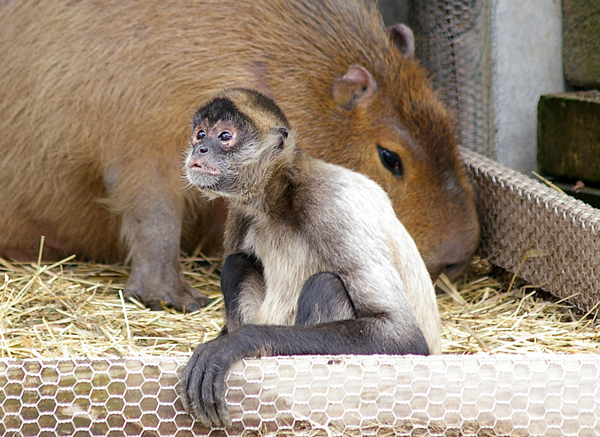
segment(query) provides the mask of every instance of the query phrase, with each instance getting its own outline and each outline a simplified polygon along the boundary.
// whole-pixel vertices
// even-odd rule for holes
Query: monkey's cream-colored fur
[[[205,192],[228,198],[229,212],[225,234],[226,255],[242,252],[253,255],[262,262],[264,283],[259,280],[245,281],[240,306],[242,324],[294,325],[299,297],[306,280],[315,273],[330,272],[338,275],[345,287],[358,314],[384,314],[380,328],[382,337],[409,336],[417,323],[424,335],[431,353],[441,353],[440,319],[433,285],[425,264],[412,238],[397,218],[387,194],[380,186],[362,174],[312,158],[297,148],[294,132],[290,130],[283,150],[274,151],[273,126],[287,126],[287,120],[261,112],[262,108],[246,96],[243,90],[229,90],[221,95],[231,100],[238,110],[256,122],[260,140],[237,146],[239,155],[219,168],[233,178],[235,189],[211,189]],[[199,186],[212,184],[213,176],[189,170],[194,155],[191,150],[187,159],[188,177],[192,183]],[[218,158],[208,158],[210,164]]]
[[[263,260],[265,281],[264,289],[251,290],[256,297],[255,303],[244,310],[245,323],[293,325],[296,314],[298,298],[303,285],[312,274],[324,271],[332,272],[340,276],[356,306],[363,307],[387,314],[394,323],[389,328],[406,324],[407,314],[414,314],[433,354],[441,353],[440,320],[434,290],[430,276],[413,240],[396,217],[386,193],[374,182],[367,177],[347,169],[303,156],[302,186],[311,201],[306,222],[310,227],[309,233],[289,232],[286,226],[280,226],[267,212],[254,210],[252,215],[257,219],[242,242],[225,239],[228,253],[243,251],[255,253]],[[252,208],[232,201],[230,215]],[[335,269],[330,261],[335,259]]]

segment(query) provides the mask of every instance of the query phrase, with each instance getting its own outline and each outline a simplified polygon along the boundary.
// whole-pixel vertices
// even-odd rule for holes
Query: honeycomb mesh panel
[[[519,276],[574,304],[585,311],[595,310],[599,300],[600,286],[600,211],[582,202],[466,149],[461,149],[462,154],[478,191],[478,200],[482,231],[481,254],[492,262],[514,273],[518,271]]]
[[[352,435],[528,436],[596,436],[600,434],[600,361],[593,355],[557,355],[533,354],[528,356],[508,355],[387,356],[279,357],[245,360],[235,364],[229,375],[227,398],[233,422],[231,427],[208,429],[193,421],[183,410],[177,396],[178,375],[187,358],[144,358],[76,360],[70,359],[19,360],[5,359],[0,362],[0,423],[2,434],[7,436],[96,435],[148,436],[319,435]]]

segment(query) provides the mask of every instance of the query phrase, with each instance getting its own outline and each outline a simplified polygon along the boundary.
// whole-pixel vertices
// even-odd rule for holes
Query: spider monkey
[[[226,258],[222,272],[222,284],[226,313],[226,325],[218,338],[198,346],[182,374],[182,399],[185,407],[206,425],[224,426],[230,422],[224,398],[226,372],[235,361],[247,356],[314,354],[440,354],[440,319],[430,276],[414,242],[397,218],[387,195],[375,182],[356,172],[309,157],[296,146],[296,138],[284,114],[274,101],[256,91],[235,88],[226,90],[201,107],[195,115],[185,170],[189,182],[210,197],[224,197],[229,205],[224,242]]]

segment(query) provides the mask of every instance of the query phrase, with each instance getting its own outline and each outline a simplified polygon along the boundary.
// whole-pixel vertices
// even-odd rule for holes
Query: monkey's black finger
[[[231,421],[229,413],[227,404],[225,400],[225,392],[226,390],[224,376],[219,379],[219,383],[215,384],[215,397],[217,400],[217,413],[224,427],[231,425]]]
[[[206,411],[205,404],[205,400],[203,397],[203,388],[206,383],[206,376],[207,350],[208,348],[203,348],[196,361],[190,387],[190,395],[192,403],[192,410],[194,413],[195,417],[208,427],[212,426],[212,422]]]
[[[203,365],[205,358],[205,353],[210,342],[198,346],[187,364],[182,374],[182,393],[183,391],[182,401],[187,411],[198,417],[199,415],[201,399],[200,400],[202,382],[204,375],[204,370]]]
[[[194,417],[208,427],[219,426],[219,425],[214,423],[209,416],[206,411],[205,404],[204,400],[200,399],[194,404],[193,411],[194,409]]]
[[[192,378],[193,371],[197,357],[197,353],[194,353],[184,368],[181,375],[179,389],[181,401],[183,406],[186,411],[190,412],[191,410],[190,386]]]
[[[205,425],[211,427],[211,422],[209,418],[205,413],[203,405],[203,401],[198,394],[200,392],[200,388],[197,386],[200,384],[196,378],[194,374],[190,382],[190,388],[188,394],[188,406],[187,411],[196,419],[200,421]]]
[[[218,421],[224,425],[222,426],[230,425],[231,423],[225,398],[226,390],[225,376],[231,365],[229,361],[226,359],[218,362],[211,368],[213,379],[211,389],[211,394],[213,402],[214,414]]]
[[[182,371],[180,379],[180,383],[178,387],[178,393],[179,391],[181,401],[183,406],[186,411],[189,411],[189,399],[188,395],[190,378],[189,375],[191,371],[191,367],[190,363],[193,359],[193,356],[188,362]]]
[[[209,404],[205,402],[205,410],[212,424],[217,427],[225,426],[225,425],[217,413],[216,405],[215,403]]]
[[[220,400],[215,395],[215,386],[218,382],[218,376],[219,364],[213,362],[208,365],[206,370],[205,377],[202,388],[202,397],[206,413],[212,422],[217,426],[222,426],[222,421],[217,411],[217,404]]]
[[[204,402],[201,398],[196,401],[194,401],[193,410],[194,411],[193,416],[207,427],[211,428],[214,424],[210,418],[207,414],[204,406]]]

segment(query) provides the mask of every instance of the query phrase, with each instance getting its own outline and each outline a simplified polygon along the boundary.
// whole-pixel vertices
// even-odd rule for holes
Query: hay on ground
[[[20,358],[31,357],[46,357],[158,355],[190,355],[197,344],[215,337],[223,324],[223,305],[219,290],[220,258],[207,258],[202,255],[183,259],[185,275],[191,285],[209,295],[213,300],[211,305],[193,313],[183,314],[168,308],[163,311],[150,311],[138,302],[123,301],[122,293],[130,268],[120,265],[105,265],[75,262],[71,257],[55,264],[19,263],[0,259],[0,356]],[[478,352],[501,353],[550,352],[558,353],[600,352],[598,322],[590,315],[581,314],[570,305],[538,292],[536,287],[492,276],[490,268],[478,268],[454,284],[445,277],[438,281],[438,302],[443,323],[443,352],[448,353],[473,353]],[[485,260],[479,260],[473,265],[485,265]]]
[[[0,259],[0,357],[46,357],[155,355],[178,354],[189,355],[199,343],[215,337],[222,327],[222,302],[219,285],[219,258],[185,258],[184,263],[185,276],[190,284],[213,299],[210,305],[194,313],[184,314],[168,308],[163,311],[151,311],[138,302],[123,300],[122,293],[130,269],[121,265],[106,265],[74,262],[70,259],[50,265],[20,264]]]

